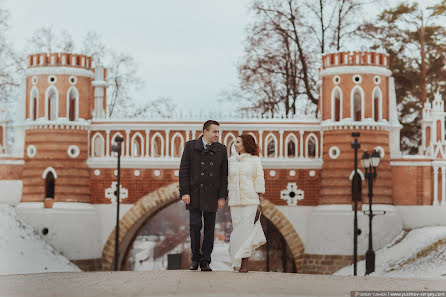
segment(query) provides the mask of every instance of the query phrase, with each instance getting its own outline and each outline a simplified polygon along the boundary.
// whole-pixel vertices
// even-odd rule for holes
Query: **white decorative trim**
[[[57,77],[54,75],[49,75],[47,79],[49,84],[52,85],[54,85],[57,81]]]
[[[121,160],[121,168],[136,169],[134,168],[143,169],[178,169],[180,165],[180,158],[154,158],[150,157],[140,158],[123,157]],[[308,158],[290,159],[269,159],[262,158],[262,164],[264,169],[321,169],[323,162],[321,159]],[[111,169],[116,168],[116,158],[108,157],[102,158],[89,158],[86,165],[90,168],[106,168]]]
[[[392,72],[388,69],[384,67],[376,66],[340,66],[338,67],[332,67],[324,69],[320,72],[320,76],[322,77],[331,75],[352,74],[371,74],[387,76],[391,76]]]
[[[335,85],[338,85],[341,81],[341,79],[339,75],[335,75],[332,80]]]
[[[38,83],[38,77],[37,76],[33,76],[31,79],[32,84],[35,85]]]
[[[280,196],[282,200],[286,200],[289,207],[290,206],[297,206],[298,201],[303,200],[304,198],[304,192],[305,191],[298,189],[297,183],[293,182],[289,182],[285,190],[281,190]]]
[[[329,155],[331,159],[336,159],[338,158],[340,154],[340,150],[339,147],[335,146],[331,146],[333,147],[330,147],[329,151]]]
[[[109,199],[113,205],[117,203],[117,197],[115,194],[116,191],[117,193],[117,182],[112,182],[110,188],[105,189],[105,198]],[[126,188],[125,189],[121,183],[120,185],[120,198],[119,200],[120,202],[125,199],[128,198],[128,191]]]
[[[384,148],[380,146],[376,146],[378,147],[375,147],[375,151],[376,149],[380,154],[381,160],[384,158],[385,154]]]
[[[264,157],[267,158],[277,158],[279,154],[278,149],[278,140],[276,136],[271,132],[265,137],[265,144],[264,149],[265,147],[265,152]],[[269,138],[273,138],[275,146],[274,149],[274,155],[273,157],[269,157],[268,154],[268,147],[270,142]]]
[[[0,164],[5,165],[24,165],[25,163],[25,161],[23,160],[0,160]]]
[[[391,161],[390,164],[392,166],[432,166],[432,162],[428,161],[424,162],[420,162],[406,161]]]
[[[177,132],[172,136],[171,141],[171,156],[174,157],[175,157],[175,140],[178,136],[181,139],[180,150],[178,153],[178,154],[180,157],[184,149],[184,144],[185,142],[183,137],[181,133],[179,132]]]
[[[36,155],[37,151],[36,147],[33,145],[28,145],[27,149],[27,153],[28,157],[32,158]]]
[[[363,120],[364,118],[364,97],[365,97],[363,89],[358,85],[357,85],[351,89],[351,98],[350,102],[351,108],[351,119],[355,122],[359,122]],[[361,104],[361,119],[358,121],[354,121],[354,95],[356,90],[359,90],[360,94]]]
[[[309,172],[309,176],[312,177],[314,177],[316,173],[315,172],[314,170],[310,170]]]
[[[290,176],[295,176],[296,175],[296,171],[294,170],[290,170],[289,173]]]
[[[373,79],[374,83],[377,85],[379,85],[381,82],[381,77],[377,75],[375,75]]]
[[[118,174],[118,170],[116,168],[114,171],[114,176],[117,176]]]
[[[69,109],[71,105],[70,104],[70,93],[73,91],[75,94],[75,116],[74,120],[76,121],[79,117],[79,94],[78,90],[75,86],[71,86],[68,90],[67,92],[66,111],[66,117],[69,121]]]
[[[143,157],[144,155],[144,138],[140,132],[137,132],[132,136],[131,141],[131,156],[134,157]],[[140,140],[140,143],[139,154],[140,152],[139,156],[135,156],[134,153],[134,146],[137,136]]]
[[[141,174],[140,170],[134,170],[134,175],[136,176],[140,176],[140,172]]]
[[[276,171],[274,170],[270,170],[269,175],[273,177],[276,176]]]
[[[94,171],[94,175],[97,176],[98,176],[102,173],[101,172],[99,169],[95,169]]]
[[[305,157],[308,158],[308,146],[309,140],[312,136],[314,138],[315,142],[315,157],[313,158],[318,158],[319,154],[318,139],[314,133],[310,133],[306,138],[305,143]]]
[[[332,121],[335,121],[335,91],[338,91],[340,96],[339,95],[340,103],[339,118],[340,122],[343,118],[342,115],[343,106],[342,101],[343,103],[342,93],[342,89],[338,86],[337,86],[333,88],[331,95],[331,117]]]
[[[289,133],[285,139],[285,158],[289,158],[288,156],[288,144],[290,140],[293,141],[294,141],[295,147],[295,156],[290,158],[298,158],[298,140],[295,134],[291,133],[290,134]]]
[[[161,173],[160,170],[154,170],[153,174],[156,176],[160,176]]]
[[[77,158],[79,156],[80,152],[80,150],[78,146],[74,145],[70,145],[67,150],[68,155],[72,158]]]
[[[26,76],[39,75],[70,75],[81,76],[85,77],[94,78],[94,74],[93,71],[81,68],[73,67],[61,67],[57,66],[59,67],[35,67],[27,68],[25,72]]]
[[[358,84],[360,84],[362,81],[362,76],[358,74],[356,74],[352,76],[352,79],[353,83]],[[355,79],[358,78],[358,80]]]
[[[174,172],[174,176],[178,177],[179,175],[179,170],[175,170]]]
[[[361,178],[361,180],[365,180],[365,176],[363,172],[362,173],[361,169],[358,168],[357,171]],[[350,173],[349,178],[349,180],[352,180],[354,176],[355,171],[354,170]]]
[[[69,78],[69,82],[71,85],[75,85],[77,82],[77,77],[75,76],[70,76]]]
[[[91,146],[91,156],[95,158],[97,158],[104,157],[105,155],[104,151],[105,143],[104,138],[102,134],[98,132],[96,132],[93,137],[92,139]],[[95,156],[95,146],[96,146],[95,142],[96,138],[100,138],[101,140],[102,149],[102,153],[101,156]]]
[[[53,175],[55,180],[56,178],[57,180],[58,176],[56,172],[53,167],[49,167],[45,169],[42,175],[42,178],[45,179],[48,173],[51,172]]]
[[[160,153],[160,157],[164,157],[164,140],[162,136],[159,132],[157,132],[152,136],[151,141],[151,152],[150,156],[153,157],[155,157],[154,152],[155,145],[155,141],[156,137],[159,137],[161,141],[161,148],[157,148],[161,150]]]

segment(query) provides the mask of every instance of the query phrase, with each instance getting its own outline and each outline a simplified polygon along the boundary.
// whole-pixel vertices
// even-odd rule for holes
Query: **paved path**
[[[116,296],[131,297],[154,296],[278,296],[350,296],[350,290],[416,290],[420,291],[433,290],[446,290],[446,280],[436,279],[406,279],[367,277],[351,277],[257,272],[251,272],[244,274],[233,272],[156,271],[158,272],[102,272],[80,273],[52,273],[0,276],[0,296],[14,297],[18,296],[37,297],[50,296],[65,297],[84,296],[89,297]]]

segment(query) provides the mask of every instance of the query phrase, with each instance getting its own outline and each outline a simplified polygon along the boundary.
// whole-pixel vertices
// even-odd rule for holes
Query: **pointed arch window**
[[[97,133],[93,138],[93,157],[103,157],[104,155],[104,140],[101,134],[99,133]]]
[[[183,153],[184,141],[182,135],[178,133],[177,133],[173,136],[172,145],[172,149],[173,157],[181,157],[182,151]]]
[[[318,142],[316,136],[313,134],[311,134],[307,137],[306,142],[306,157],[309,158],[317,158],[318,156]]]
[[[357,86],[353,89],[352,94],[352,117],[353,121],[361,121],[363,118],[363,92],[361,88]]]
[[[225,138],[224,141],[225,146],[226,144],[228,157],[232,155],[234,153],[235,149],[234,145],[235,143],[236,138],[232,133],[228,133]]]
[[[275,158],[278,156],[277,143],[278,143],[276,138],[273,134],[269,134],[266,139],[267,157],[270,158]]]
[[[133,157],[140,157],[142,156],[143,140],[142,136],[138,133],[137,133],[133,136],[132,141],[132,151],[131,153]]]
[[[164,145],[164,143],[161,134],[157,133],[153,136],[152,141],[152,157],[163,157]]]
[[[373,92],[373,108],[372,113],[373,111],[373,117],[375,121],[381,121],[382,119],[382,93],[379,87],[376,87]]]
[[[285,154],[288,158],[292,158],[297,157],[297,139],[294,134],[289,134],[291,135],[288,135],[285,142],[286,142],[286,150]]]
[[[336,122],[340,121],[342,117],[342,93],[339,87],[335,87],[332,92],[332,120]]]
[[[46,95],[46,101],[47,113],[46,115],[48,120],[52,121],[56,119],[58,116],[58,95],[56,90],[54,87],[50,87],[47,91]]]
[[[34,87],[33,86],[30,97],[30,119],[32,120],[36,120],[38,116],[38,93],[36,88]]]
[[[73,121],[77,120],[78,116],[78,100],[79,98],[77,89],[75,87],[71,87],[68,93],[67,98],[67,114],[69,121]]]

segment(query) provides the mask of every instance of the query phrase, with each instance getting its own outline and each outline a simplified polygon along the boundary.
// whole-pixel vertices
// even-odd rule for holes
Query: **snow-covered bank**
[[[18,274],[29,273],[52,272],[74,271],[75,272],[81,271],[79,268],[70,262],[42,240],[38,234],[36,234],[32,227],[26,224],[16,216],[14,207],[4,204],[0,204],[0,274]]]
[[[412,230],[402,239],[403,233],[386,247],[376,252],[375,271],[371,276],[400,277],[421,277],[446,278],[446,226],[435,226],[433,227],[426,227]],[[353,264],[336,272],[335,275],[353,275]],[[358,275],[364,275],[365,271],[365,261],[359,261],[357,268]]]

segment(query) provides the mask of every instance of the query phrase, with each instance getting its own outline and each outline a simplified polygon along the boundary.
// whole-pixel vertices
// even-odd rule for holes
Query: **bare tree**
[[[75,45],[73,39],[71,35],[67,30],[63,30],[57,33],[52,26],[48,26],[37,29],[33,32],[32,36],[28,41],[28,50],[32,52],[42,52],[46,53],[61,52],[71,52],[75,50]]]

